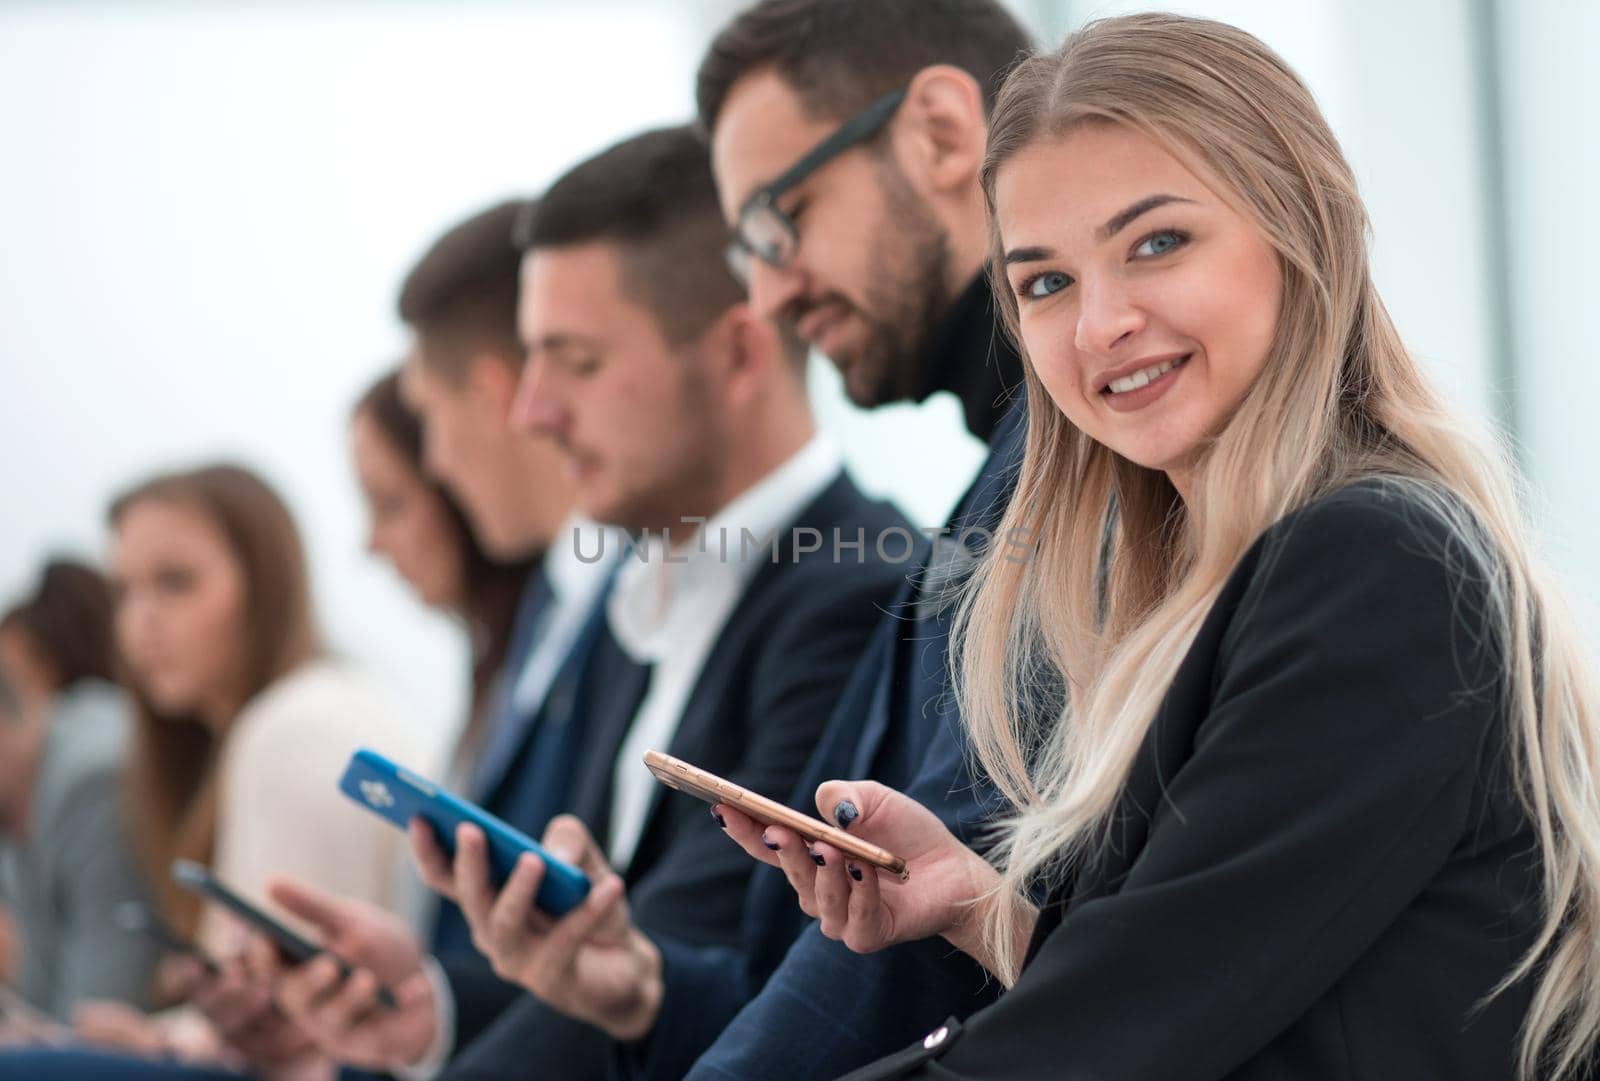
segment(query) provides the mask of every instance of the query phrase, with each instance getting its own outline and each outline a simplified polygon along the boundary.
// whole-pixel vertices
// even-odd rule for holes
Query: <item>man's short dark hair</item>
[[[725,264],[724,252],[728,234],[721,214],[706,141],[693,127],[679,126],[649,131],[616,144],[572,168],[545,191],[520,240],[527,249],[560,248],[600,242],[615,245],[621,258],[623,292],[657,318],[667,341],[675,346],[695,340],[744,295]]]
[[[53,558],[46,563],[33,595],[0,617],[0,627],[20,629],[34,652],[46,663],[57,690],[65,690],[81,680],[94,679],[109,681],[115,679],[113,626],[114,604],[110,585],[100,572],[84,562],[68,558]]]
[[[520,363],[522,355],[516,319],[519,284],[520,255],[512,238],[517,221],[529,211],[527,201],[508,201],[490,208],[452,227],[427,250],[405,278],[398,300],[399,317],[418,335],[423,363],[458,381],[473,358],[487,353],[504,359],[508,364]]]
[[[842,120],[888,92],[905,86],[919,70],[934,64],[950,64],[970,73],[981,89],[987,114],[1007,73],[1032,47],[1026,31],[997,0],[762,0],[739,15],[717,35],[702,62],[697,76],[697,107],[702,128],[712,131],[734,83],[759,70],[772,68],[798,94],[803,108],[816,119]]]

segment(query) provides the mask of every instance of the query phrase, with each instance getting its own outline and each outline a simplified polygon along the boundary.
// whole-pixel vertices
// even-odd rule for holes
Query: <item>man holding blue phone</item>
[[[725,237],[706,145],[692,129],[671,127],[628,139],[574,168],[541,198],[526,231],[520,323],[528,357],[514,418],[532,435],[554,439],[563,451],[582,512],[634,535],[634,552],[623,560],[606,610],[608,631],[641,674],[628,700],[629,669],[621,665],[583,723],[610,736],[606,767],[570,779],[572,819],[557,819],[545,836],[548,849],[589,876],[589,898],[558,925],[610,916],[624,895],[638,924],[694,941],[732,945],[752,864],[705,825],[704,807],[665,795],[639,761],[645,748],[666,746],[756,790],[787,791],[803,767],[881,609],[903,580],[906,560],[890,556],[915,544],[908,523],[894,510],[859,493],[810,416],[803,348],[751,314],[723,256]],[[527,1059],[474,1066],[472,1005],[427,976],[428,965],[415,942],[360,908],[301,890],[279,888],[273,898],[321,927],[336,952],[361,966],[347,981],[324,958],[279,975],[276,1000],[329,1054],[344,1061],[421,1073],[486,1068],[493,1076],[516,1075]],[[512,1007],[524,1047],[538,1046],[541,1071],[575,1079],[605,1076],[609,1038],[525,995]],[[496,888],[483,831],[468,825],[452,838],[463,866],[484,868],[485,889]],[[604,842],[604,858],[567,840],[574,822]],[[378,1013],[369,996],[379,983],[394,988],[400,1010]],[[529,893],[524,918],[547,927]],[[441,839],[413,831],[424,852]]]

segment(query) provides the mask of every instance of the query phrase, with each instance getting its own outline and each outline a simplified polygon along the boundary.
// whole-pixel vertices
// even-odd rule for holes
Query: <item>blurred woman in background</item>
[[[31,1005],[64,1022],[81,1000],[106,998],[141,1005],[149,998],[156,950],[148,939],[121,931],[113,915],[121,903],[142,901],[147,893],[132,852],[124,811],[123,764],[128,741],[129,705],[113,681],[112,593],[98,570],[68,559],[48,562],[32,595],[0,617],[0,683],[8,689],[0,709],[0,900],[12,914],[17,936],[16,988]]]
[[[498,562],[487,555],[472,534],[466,518],[444,488],[425,474],[422,462],[422,431],[419,419],[401,398],[398,372],[390,372],[369,388],[353,409],[350,431],[353,465],[369,511],[368,549],[388,562],[424,604],[461,620],[471,638],[472,676],[469,711],[453,749],[445,780],[455,790],[466,787],[481,749],[491,703],[504,669],[519,597],[536,561]]]
[[[303,1055],[305,1048],[272,1019],[270,1005],[236,958],[247,940],[243,926],[174,885],[168,869],[175,858],[197,860],[246,897],[261,899],[269,875],[288,874],[335,893],[401,911],[407,898],[402,835],[351,805],[338,791],[337,781],[353,749],[368,745],[402,761],[415,758],[416,732],[402,722],[392,697],[326,653],[316,630],[305,556],[293,519],[278,495],[256,475],[237,466],[215,465],[148,479],[114,501],[109,516],[114,535],[117,638],[135,699],[132,793],[138,855],[156,889],[159,912],[173,930],[225,962],[220,976],[207,976],[193,963],[183,961],[173,982],[200,1005],[210,1023],[190,1011],[156,1025],[111,1009],[94,1013],[79,1029],[91,1039],[144,1051],[178,1050],[187,1057],[273,1068]]]
[[[137,703],[133,786],[142,855],[153,879],[160,881],[161,909],[178,932],[196,935],[214,951],[231,952],[231,933],[192,897],[172,885],[167,870],[173,858],[197,859],[245,894],[258,894],[269,873],[301,874],[339,892],[389,906],[396,898],[400,857],[393,831],[350,808],[335,786],[350,752],[359,745],[390,747],[403,756],[412,738],[390,696],[326,654],[315,627],[306,560],[295,524],[280,498],[257,476],[239,467],[220,465],[160,476],[139,485],[113,502],[110,518],[115,535],[116,629]]]

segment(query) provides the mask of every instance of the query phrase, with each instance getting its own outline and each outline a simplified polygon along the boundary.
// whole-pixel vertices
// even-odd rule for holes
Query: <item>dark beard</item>
[[[949,240],[946,232],[906,180],[891,156],[882,158],[879,174],[886,212],[874,244],[861,315],[868,327],[867,338],[846,379],[846,392],[857,406],[871,408],[891,402],[924,397],[929,374],[923,370],[922,359],[928,340],[952,301],[948,286]]]

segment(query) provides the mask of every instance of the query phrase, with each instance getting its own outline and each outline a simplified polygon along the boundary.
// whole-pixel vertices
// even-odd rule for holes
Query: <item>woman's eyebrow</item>
[[[1169,194],[1158,194],[1149,196],[1129,206],[1112,217],[1097,231],[1098,238],[1103,241],[1110,239],[1140,216],[1156,208],[1173,203],[1193,203],[1193,200]]]
[[[1117,213],[1097,230],[1097,238],[1103,242],[1110,239],[1140,216],[1159,207],[1175,203],[1194,203],[1194,200],[1170,194],[1156,194],[1144,198]],[[1045,260],[1054,257],[1052,249],[1040,246],[1030,246],[1008,250],[1003,257],[1003,263],[1007,265]]]
[[[1003,261],[1006,266],[1016,263],[1039,261],[1052,257],[1052,250],[1044,247],[1025,247],[1009,250],[1004,254]]]

